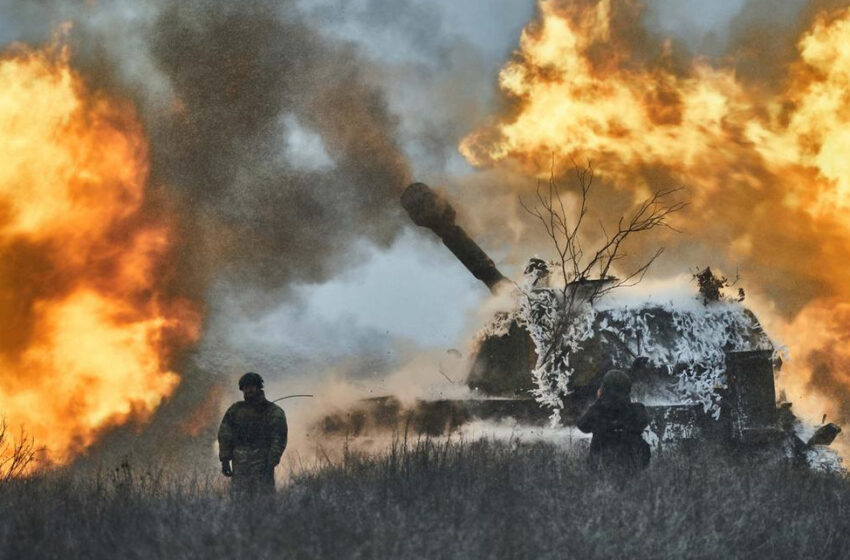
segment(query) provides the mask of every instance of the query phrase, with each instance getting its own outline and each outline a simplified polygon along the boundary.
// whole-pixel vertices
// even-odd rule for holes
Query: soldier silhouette
[[[243,495],[270,494],[274,492],[274,469],[279,463],[287,443],[288,429],[284,411],[278,406],[266,399],[263,390],[263,379],[258,373],[248,372],[239,379],[239,388],[243,393],[244,400],[234,403],[225,413],[218,431],[219,454],[223,476],[231,478],[231,495]]]
[[[592,468],[633,472],[648,466],[651,454],[650,447],[643,439],[641,434],[650,422],[644,404],[630,402],[631,380],[625,372],[615,369],[607,372],[597,393],[597,399],[578,421],[577,426],[582,432],[593,434],[590,450],[590,464]]]

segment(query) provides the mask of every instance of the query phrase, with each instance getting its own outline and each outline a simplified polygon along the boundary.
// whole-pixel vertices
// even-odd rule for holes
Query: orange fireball
[[[20,426],[45,450],[48,461],[61,464],[95,441],[102,429],[131,420],[144,420],[176,389],[181,377],[171,369],[174,349],[198,337],[199,314],[188,301],[164,298],[159,272],[167,264],[173,240],[168,224],[145,214],[145,191],[148,174],[148,145],[131,104],[90,89],[70,66],[67,48],[53,46],[38,51],[19,45],[0,59],[0,413],[11,426]]]

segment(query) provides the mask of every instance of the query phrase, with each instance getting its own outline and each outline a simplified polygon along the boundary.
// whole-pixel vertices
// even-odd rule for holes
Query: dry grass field
[[[61,471],[0,484],[0,556],[11,559],[70,558],[459,558],[744,558],[846,558],[850,547],[850,481],[844,477],[726,458],[710,450],[654,458],[651,468],[630,481],[596,476],[588,471],[581,456],[546,444],[418,440],[398,443],[382,454],[368,457],[345,453],[342,459],[295,475],[275,496],[244,501],[231,501],[220,477],[138,472],[126,464],[92,477]]]

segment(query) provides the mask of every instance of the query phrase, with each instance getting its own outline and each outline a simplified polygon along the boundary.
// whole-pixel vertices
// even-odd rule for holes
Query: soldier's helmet
[[[242,390],[247,386],[252,385],[256,386],[261,389],[263,388],[264,382],[262,378],[259,374],[252,372],[248,372],[243,375],[239,380],[238,385],[240,390]]]
[[[626,397],[630,395],[632,383],[628,374],[621,370],[615,369],[611,369],[604,375],[601,386],[603,392],[613,396]]]

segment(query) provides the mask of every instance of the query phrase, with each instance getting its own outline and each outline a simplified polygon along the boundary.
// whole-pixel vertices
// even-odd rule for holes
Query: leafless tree
[[[639,265],[623,272],[621,277],[613,277],[613,268],[625,258],[624,244],[635,235],[658,228],[674,229],[668,221],[670,215],[683,209],[687,203],[673,201],[674,196],[682,187],[658,191],[635,207],[631,214],[619,217],[615,228],[608,228],[599,220],[601,240],[596,248],[587,248],[582,244],[588,240],[587,221],[589,206],[589,196],[594,183],[595,173],[591,162],[583,167],[573,162],[578,203],[577,210],[570,211],[564,199],[565,195],[563,187],[557,183],[552,171],[547,182],[538,181],[535,202],[531,205],[520,199],[521,206],[542,224],[555,249],[555,263],[563,277],[563,284],[559,290],[559,310],[558,317],[541,363],[549,359],[581,306],[592,303],[613,290],[639,283],[653,263],[664,252],[661,247]]]
[[[5,419],[0,419],[0,484],[7,482],[26,473],[34,466],[37,452],[33,438],[27,434],[22,428],[17,438],[12,439]]]

